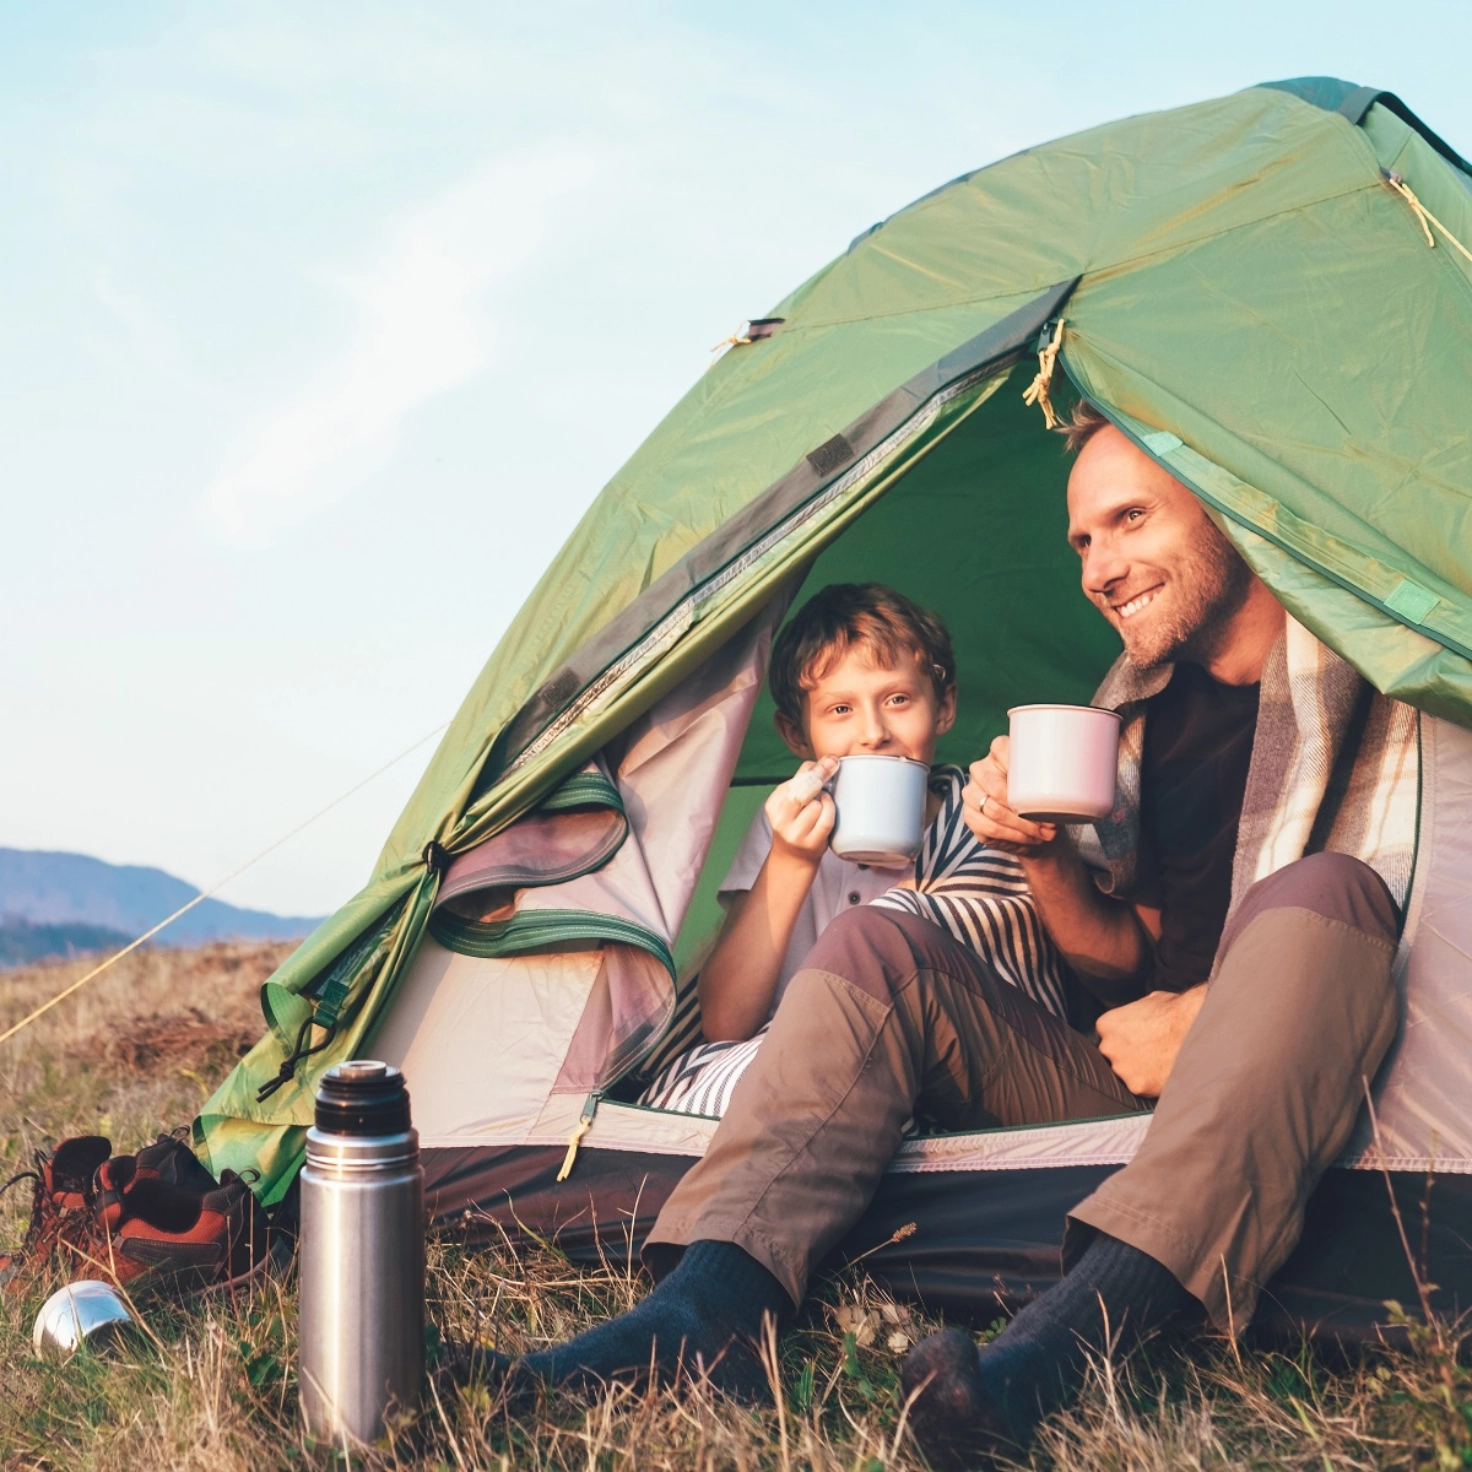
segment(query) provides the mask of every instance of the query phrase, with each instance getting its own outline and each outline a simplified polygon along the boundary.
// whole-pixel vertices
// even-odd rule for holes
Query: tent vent
[[[855,451],[843,434],[837,434],[821,445],[806,457],[809,464],[820,477],[826,477],[853,458]]]

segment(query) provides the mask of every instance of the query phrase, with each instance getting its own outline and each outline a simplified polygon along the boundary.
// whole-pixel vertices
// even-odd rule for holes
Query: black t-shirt
[[[1156,944],[1149,989],[1182,991],[1208,979],[1230,900],[1234,854],[1258,711],[1259,685],[1232,686],[1218,682],[1197,664],[1178,664],[1167,687],[1148,702],[1141,774],[1141,830],[1137,901],[1161,911],[1161,934]]]

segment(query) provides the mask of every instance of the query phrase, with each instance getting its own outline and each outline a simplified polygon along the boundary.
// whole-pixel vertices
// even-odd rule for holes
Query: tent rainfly
[[[1191,490],[1294,617],[1369,680],[1419,712],[1419,842],[1398,967],[1406,1020],[1352,1145],[1313,1198],[1302,1245],[1270,1285],[1260,1316],[1271,1327],[1367,1334],[1390,1300],[1417,1301],[1393,1204],[1441,1306],[1472,1308],[1472,404],[1472,170],[1392,94],[1319,77],[1260,86],[1215,101],[1121,121],[1027,151],[952,181],[877,225],[740,335],[597,498],[492,655],[386,844],[371,882],[303,944],[262,989],[268,1032],[202,1109],[194,1142],[211,1169],[255,1167],[267,1205],[284,1200],[301,1162],[317,1079],[334,1062],[371,1053],[405,1068],[437,1213],[485,1230],[552,1232],[575,1258],[596,1254],[598,1233],[637,1240],[716,1122],[637,1106],[637,1079],[680,1042],[675,998],[715,920],[714,888],[765,788],[791,773],[762,686],[770,638],[801,585],[882,579],[934,606],[956,636],[962,709],[940,757],[965,762],[984,750],[1010,703],[1087,699],[1118,647],[1082,595],[1064,534],[1066,461],[1026,390],[1044,362],[1042,405],[1081,393]],[[1131,1117],[911,1139],[843,1251],[900,1291],[982,1315],[1054,1279],[1064,1211],[1134,1152],[1147,1120]]]

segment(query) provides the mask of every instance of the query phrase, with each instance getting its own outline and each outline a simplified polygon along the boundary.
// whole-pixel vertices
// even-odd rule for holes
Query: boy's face
[[[897,667],[878,664],[867,645],[854,645],[832,664],[807,692],[805,719],[800,726],[780,712],[775,716],[779,732],[795,755],[807,760],[868,754],[900,756],[932,764],[937,738],[949,730],[955,720],[954,691],[937,701],[934,683],[913,657],[905,656]]]

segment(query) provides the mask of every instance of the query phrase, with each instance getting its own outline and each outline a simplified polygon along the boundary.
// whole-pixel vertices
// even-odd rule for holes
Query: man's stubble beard
[[[1214,524],[1207,522],[1201,536],[1171,574],[1172,596],[1178,600],[1174,615],[1147,628],[1132,631],[1128,623],[1118,626],[1128,657],[1137,668],[1148,671],[1168,663],[1193,662],[1207,666],[1220,650],[1221,640],[1248,598],[1253,576],[1245,561]]]

